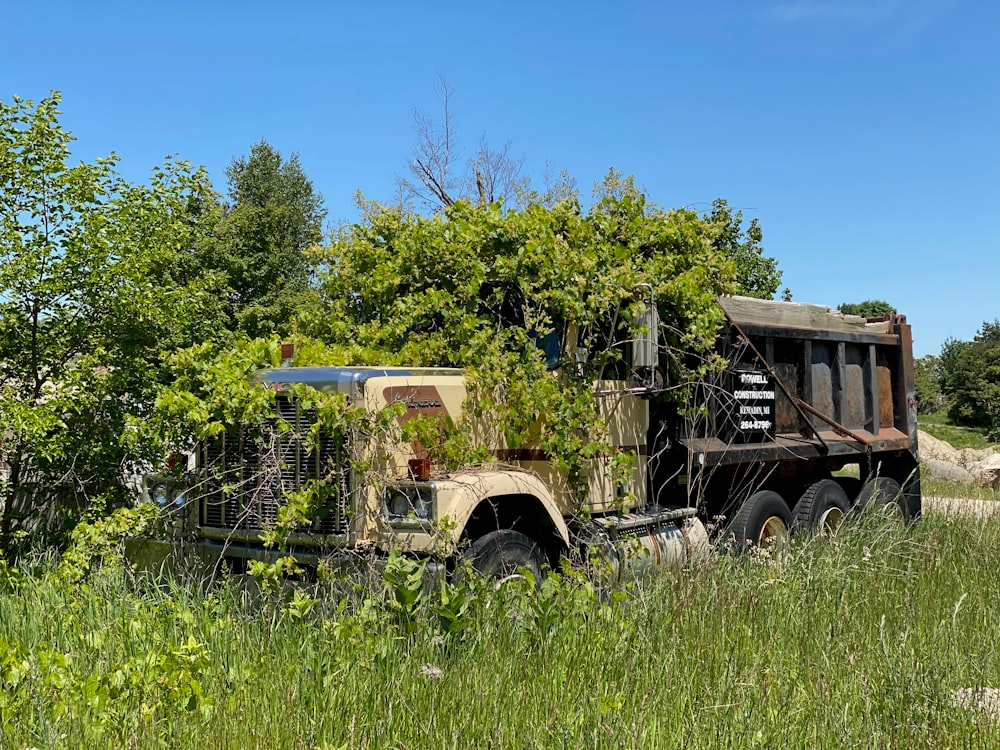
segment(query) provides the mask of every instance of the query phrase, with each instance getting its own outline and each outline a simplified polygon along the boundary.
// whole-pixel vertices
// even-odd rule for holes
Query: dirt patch
[[[921,458],[942,460],[968,468],[971,465],[991,457],[996,451],[990,448],[978,449],[969,448],[961,449],[956,449],[947,442],[940,440],[921,430],[917,432]]]
[[[994,516],[1000,513],[1000,501],[965,498],[947,498],[923,496],[923,512],[930,514],[942,514],[948,517],[969,517],[986,518]]]
[[[970,687],[957,690],[953,696],[953,701],[958,707],[973,711],[977,711],[987,715],[991,719],[1000,718],[1000,689],[989,687]]]

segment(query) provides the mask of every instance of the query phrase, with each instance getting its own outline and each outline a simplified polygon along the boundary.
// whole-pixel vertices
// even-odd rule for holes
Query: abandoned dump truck
[[[393,406],[398,424],[417,417],[457,420],[466,404],[467,384],[463,370],[442,368],[286,367],[259,371],[256,381],[274,392],[275,414],[263,426],[238,426],[198,446],[183,480],[164,476],[149,479],[150,498],[177,511],[176,536],[146,543],[146,558],[172,554],[179,548],[239,570],[250,560],[273,561],[289,553],[306,565],[368,553],[376,559],[394,548],[429,557],[440,573],[463,557],[484,574],[502,575],[524,566],[538,572],[563,558],[610,561],[614,575],[629,576],[655,563],[682,564],[708,549],[710,536],[740,547],[775,543],[793,534],[832,530],[852,510],[878,506],[911,521],[921,510],[910,328],[902,315],[867,321],[822,306],[741,298],[721,298],[724,315],[715,348],[727,364],[697,384],[686,406],[665,397],[670,387],[660,355],[657,312],[650,304],[631,325],[623,366],[593,382],[590,392],[606,424],[612,453],[630,455],[629,474],[611,473],[611,455],[594,455],[584,474],[584,497],[569,498],[565,473],[538,445],[509,449],[502,437],[486,438],[493,460],[450,472],[432,464],[419,442],[398,437],[380,452],[352,443],[352,435],[308,432],[314,416],[294,392],[304,384],[320,392],[342,394],[347,403],[374,414]],[[310,524],[286,536],[280,550],[262,543],[288,499],[321,478],[328,481],[324,504]],[[366,472],[350,456],[367,455]]]

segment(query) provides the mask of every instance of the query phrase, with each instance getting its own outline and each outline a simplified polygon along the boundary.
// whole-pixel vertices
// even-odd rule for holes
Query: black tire
[[[792,516],[787,504],[777,492],[762,490],[753,494],[743,503],[729,528],[727,536],[734,541],[738,550],[750,547],[770,547],[782,545],[788,541],[790,529],[792,525]]]
[[[794,508],[792,525],[794,533],[821,534],[833,534],[842,523],[850,510],[850,502],[843,488],[834,479],[823,479],[810,483]]]
[[[544,550],[532,539],[519,531],[503,529],[488,533],[475,541],[468,552],[468,557],[474,570],[487,577],[502,578],[516,574],[522,568],[529,570],[535,577],[536,583],[542,580],[545,559]]]
[[[856,511],[863,514],[877,512],[903,520],[910,520],[912,514],[908,505],[907,498],[898,482],[888,477],[874,477],[866,482],[858,496],[855,506]]]
[[[854,506],[857,498],[863,486],[861,479],[851,476],[838,476],[833,478],[844,491],[849,501],[850,508]]]
[[[922,498],[920,486],[920,476],[919,467],[914,467],[910,472],[898,479],[902,489],[902,493],[900,501],[905,521],[909,523],[916,523],[922,515]]]

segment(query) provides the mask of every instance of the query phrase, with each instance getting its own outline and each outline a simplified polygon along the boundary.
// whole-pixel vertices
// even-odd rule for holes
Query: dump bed
[[[684,442],[707,465],[843,456],[844,464],[854,462],[858,454],[906,451],[916,456],[916,416],[913,394],[912,331],[902,315],[873,320],[844,314],[821,305],[733,297],[720,299],[727,319],[719,338],[719,351],[730,362],[726,373],[703,392],[708,417],[693,424]]]

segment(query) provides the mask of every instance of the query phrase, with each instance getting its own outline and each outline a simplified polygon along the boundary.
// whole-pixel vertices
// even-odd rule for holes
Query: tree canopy
[[[933,355],[927,355],[914,360],[915,397],[918,413],[923,414],[933,413],[944,407],[946,403],[945,397],[941,390],[941,380],[942,370],[940,357]]]
[[[771,300],[778,292],[782,276],[775,259],[765,256],[762,245],[763,233],[756,218],[752,219],[749,225],[744,228],[742,211],[733,211],[724,199],[716,199],[712,205],[712,211],[704,218],[715,230],[713,246],[734,261],[738,291],[743,295]],[[787,300],[791,298],[791,292],[786,287],[781,295]]]
[[[854,315],[867,318],[877,318],[889,315],[893,315],[897,314],[897,309],[892,305],[884,300],[873,299],[857,303],[842,303],[837,309],[844,314]]]
[[[569,321],[584,329],[598,324],[608,314],[623,315],[643,285],[650,285],[673,327],[678,343],[693,344],[713,337],[716,319],[714,300],[718,294],[734,290],[735,263],[715,246],[715,226],[688,209],[666,211],[648,202],[631,179],[611,172],[600,197],[587,212],[572,198],[550,207],[538,204],[505,211],[498,203],[483,208],[461,201],[430,218],[375,203],[364,203],[364,220],[341,231],[323,251],[319,309],[305,318],[303,330],[339,349],[344,361],[368,361],[373,357],[412,364],[467,365],[489,341],[503,340],[523,330],[536,338]],[[497,328],[495,310],[511,290],[517,290],[520,326]],[[569,356],[577,343],[565,342]]]
[[[957,424],[987,428],[994,440],[1000,435],[1000,320],[991,323],[985,322],[973,340],[965,342],[950,339],[943,345],[939,361],[941,389],[948,401],[948,417]]]
[[[58,123],[60,95],[54,93],[36,103],[17,98],[0,104],[0,411],[4,428],[0,457],[4,470],[0,486],[0,549],[13,556],[31,533],[37,542],[57,534],[86,513],[126,501],[129,480],[147,455],[144,446],[129,441],[129,425],[150,412],[157,383],[161,380],[160,352],[212,337],[219,320],[212,274],[182,285],[165,281],[169,269],[198,241],[201,228],[188,209],[205,188],[204,175],[175,160],[156,168],[148,185],[130,185],[116,171],[116,156],[71,166],[69,146],[73,137]]]
[[[217,213],[214,231],[204,239],[196,257],[201,269],[216,269],[225,273],[228,280],[226,303],[230,328],[254,336],[288,332],[291,318],[304,302],[310,285],[310,268],[305,251],[322,241],[322,223],[326,215],[321,196],[315,192],[296,155],[286,159],[265,140],[253,145],[248,156],[234,158],[226,170],[229,187],[229,202],[213,208]]]

